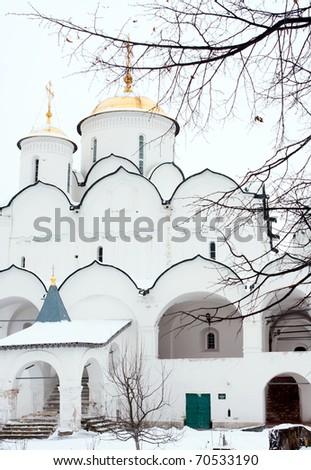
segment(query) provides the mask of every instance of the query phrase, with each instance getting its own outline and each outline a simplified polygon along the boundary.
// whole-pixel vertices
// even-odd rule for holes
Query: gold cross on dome
[[[127,55],[126,64],[126,73],[124,77],[125,87],[124,91],[126,92],[124,93],[130,93],[132,92],[132,88],[133,78],[131,72],[131,65],[132,67],[131,60],[132,56],[133,58],[132,46],[130,42],[130,37],[128,34],[128,40],[126,44]]]
[[[49,285],[54,286],[56,285],[55,271],[55,268],[53,264],[52,269],[52,273],[51,282],[50,280],[51,284]]]
[[[54,98],[54,94],[51,81],[49,81],[45,88],[46,88],[48,103],[48,109],[46,115],[48,124],[51,124],[51,116],[52,118],[51,105],[52,99]]]

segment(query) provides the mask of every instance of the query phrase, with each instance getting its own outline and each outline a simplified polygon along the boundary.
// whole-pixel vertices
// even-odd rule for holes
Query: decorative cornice
[[[71,142],[59,139],[46,138],[42,137],[35,137],[25,139],[22,147],[22,151],[31,153],[36,152],[43,152],[47,153],[50,152],[67,155],[72,155],[73,151],[73,145]]]
[[[83,133],[88,133],[95,129],[125,126],[141,127],[141,126],[160,129],[166,132],[171,128],[173,134],[177,135],[179,132],[179,126],[176,121],[169,117],[154,113],[144,111],[132,110],[115,110],[89,116],[82,120],[77,126],[77,130],[80,135],[82,134],[81,129],[83,125]]]

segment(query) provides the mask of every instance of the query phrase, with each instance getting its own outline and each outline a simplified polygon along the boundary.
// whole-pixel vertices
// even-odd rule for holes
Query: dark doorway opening
[[[300,414],[300,404],[299,387],[295,379],[290,376],[276,376],[268,383],[266,391],[266,423],[269,424],[294,423],[301,423]]]

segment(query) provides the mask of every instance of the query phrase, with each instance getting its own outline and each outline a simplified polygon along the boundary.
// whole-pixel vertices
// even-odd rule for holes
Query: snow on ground
[[[229,449],[242,450],[269,450],[268,436],[269,430],[265,429],[261,431],[225,430],[210,430],[200,431],[186,427],[182,430],[174,430],[174,434],[177,438],[176,442],[171,442],[167,444],[154,445],[143,443],[143,450],[211,450],[214,448],[223,448],[224,438],[227,443],[225,447]],[[101,434],[100,435],[92,432],[81,431],[68,437],[59,437],[56,433],[48,439],[44,440],[12,441],[4,441],[0,442],[0,449],[3,450],[107,450],[135,450],[134,442],[132,440],[125,442],[121,442],[114,439],[109,433]]]
[[[169,430],[176,440],[165,444],[153,444],[143,443],[142,450],[164,451],[162,450],[179,451],[207,450],[207,451],[219,449],[236,450],[244,451],[269,450],[269,432],[272,429],[258,428],[245,430],[239,429],[224,429],[196,430],[185,426],[182,430],[178,429]],[[30,450],[65,451],[70,450],[89,451],[93,450],[114,451],[135,450],[135,446],[133,440],[123,442],[116,440],[114,436],[109,433],[99,434],[82,430],[70,436],[59,437],[56,431],[50,438],[43,440],[36,439],[19,441],[0,441],[0,451],[5,450]],[[280,424],[273,429],[296,426],[292,424]],[[303,450],[311,450],[311,447],[300,449]],[[305,426],[310,432],[311,427]]]

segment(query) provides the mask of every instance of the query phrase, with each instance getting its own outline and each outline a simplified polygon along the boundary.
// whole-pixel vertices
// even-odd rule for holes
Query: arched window
[[[67,172],[67,191],[69,194],[71,187],[71,165],[72,164],[68,163]]]
[[[34,177],[34,182],[37,182],[39,178],[39,160],[37,157],[35,160]]]
[[[307,349],[303,346],[299,346],[295,347],[294,351],[306,351]]]
[[[210,258],[214,260],[216,259],[216,243],[214,242],[210,242]]]
[[[24,268],[25,268],[26,263],[25,258],[23,255],[21,258],[21,267]]]
[[[92,159],[93,163],[95,163],[97,159],[97,139],[95,136],[92,140],[91,149],[92,155]]]
[[[99,246],[97,250],[97,260],[102,263],[103,261],[103,247],[101,246]]]
[[[207,349],[210,350],[215,350],[216,348],[216,338],[215,333],[209,332],[207,335]]]
[[[145,139],[143,135],[139,135],[139,169],[142,174],[144,173],[144,155]]]

